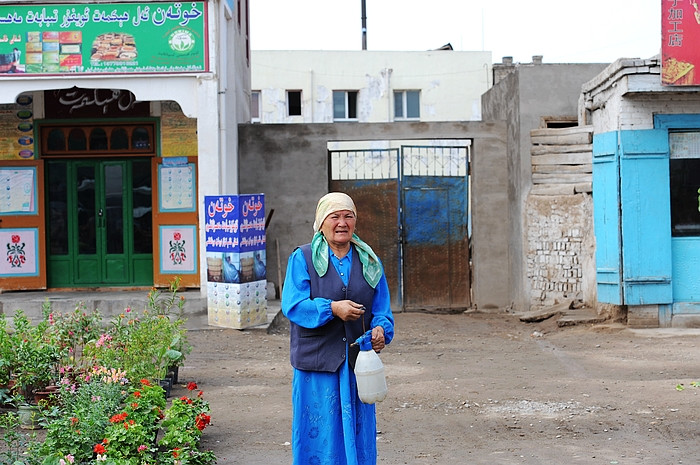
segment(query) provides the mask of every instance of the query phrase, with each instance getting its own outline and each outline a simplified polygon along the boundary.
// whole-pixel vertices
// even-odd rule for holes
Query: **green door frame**
[[[48,285],[52,288],[118,286],[148,286],[153,284],[152,267],[152,246],[146,250],[135,251],[134,216],[137,210],[134,203],[135,192],[145,187],[150,190],[150,159],[138,158],[111,158],[107,159],[64,159],[59,161],[51,160],[47,162],[47,193],[57,188],[50,183],[56,183],[63,173],[65,178],[65,201],[64,220],[52,223],[55,211],[51,205],[54,196],[50,196],[47,211],[48,237]],[[139,162],[149,171],[138,178],[148,180],[149,184],[144,186],[134,184],[134,164]],[[66,230],[65,247],[55,244],[62,228]],[[60,188],[57,197],[61,200]],[[147,197],[150,201],[150,191]]]

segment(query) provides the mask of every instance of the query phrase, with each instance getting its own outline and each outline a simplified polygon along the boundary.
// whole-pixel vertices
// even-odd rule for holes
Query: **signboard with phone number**
[[[134,3],[61,4],[0,5],[0,77],[35,74],[159,73],[207,72],[207,2],[142,2]]]

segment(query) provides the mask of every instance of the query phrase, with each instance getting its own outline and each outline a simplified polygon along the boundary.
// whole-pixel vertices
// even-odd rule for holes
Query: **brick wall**
[[[530,285],[531,307],[547,306],[570,300],[586,301],[589,281],[584,279],[589,277],[593,259],[593,209],[592,198],[588,193],[556,196],[542,195],[530,195],[527,204],[527,277]]]
[[[529,286],[531,307],[548,306],[570,300],[582,301],[591,306],[596,301],[595,284],[595,240],[593,228],[592,171],[592,126],[580,126],[563,129],[539,129],[531,131],[531,158],[533,178],[533,185],[527,198],[525,211],[526,257],[527,282]]]

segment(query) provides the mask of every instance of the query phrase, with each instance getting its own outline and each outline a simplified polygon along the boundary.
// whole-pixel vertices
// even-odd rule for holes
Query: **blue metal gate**
[[[393,301],[404,309],[442,312],[461,311],[470,306],[470,266],[468,224],[469,215],[468,176],[469,144],[457,146],[404,145],[397,149],[337,150],[330,151],[330,190],[346,192],[354,199],[358,209],[358,235],[371,245],[383,261]]]

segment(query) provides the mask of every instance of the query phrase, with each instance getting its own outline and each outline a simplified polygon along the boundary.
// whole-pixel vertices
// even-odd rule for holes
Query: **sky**
[[[491,51],[493,62],[500,62],[503,56],[511,56],[515,62],[530,63],[533,55],[543,55],[543,63],[609,63],[621,58],[649,58],[658,54],[661,47],[661,12],[663,3],[673,0],[366,0],[367,49],[377,51],[420,51],[436,49],[448,43],[457,51]],[[250,0],[250,37],[252,50],[362,50],[362,0]]]

